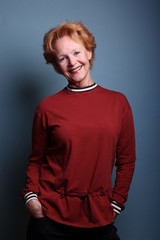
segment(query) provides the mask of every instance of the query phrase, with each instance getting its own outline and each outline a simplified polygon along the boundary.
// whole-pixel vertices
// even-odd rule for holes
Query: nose
[[[76,59],[73,57],[75,56],[71,56],[68,58],[68,62],[70,66],[74,66],[76,63]]]

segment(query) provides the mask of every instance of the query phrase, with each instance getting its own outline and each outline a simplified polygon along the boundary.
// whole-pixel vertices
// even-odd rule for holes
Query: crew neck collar
[[[76,92],[83,92],[91,90],[97,87],[97,85],[98,84],[94,83],[92,85],[85,87],[81,88],[77,88],[71,87],[69,85],[66,87],[69,91]]]

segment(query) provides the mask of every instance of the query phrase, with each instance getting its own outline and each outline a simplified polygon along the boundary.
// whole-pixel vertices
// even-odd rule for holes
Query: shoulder
[[[130,111],[132,111],[131,106],[128,100],[128,99],[124,93],[118,91],[107,89],[103,87],[100,86],[99,89],[101,93],[101,96],[104,95],[105,100],[108,104],[109,105],[114,109],[117,109],[124,113]]]
[[[51,110],[49,109],[53,109],[56,105],[58,105],[61,100],[63,97],[65,93],[65,89],[62,89],[62,90],[58,92],[44,98],[39,102],[36,108],[36,112],[46,112]]]
[[[99,86],[99,88],[101,92],[102,95],[103,93],[106,97],[110,98],[110,100],[112,99],[117,100],[121,102],[128,102],[128,100],[125,94],[121,92],[109,89]]]

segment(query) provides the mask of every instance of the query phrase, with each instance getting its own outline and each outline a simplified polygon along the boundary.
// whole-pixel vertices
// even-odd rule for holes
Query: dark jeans
[[[29,222],[28,228],[27,231],[27,236],[26,240],[83,240],[87,238],[89,240],[120,240],[119,236],[117,235],[117,231],[116,227],[112,224],[106,226],[95,228],[88,229],[82,228],[78,228],[70,226],[67,226],[53,221],[48,218],[43,218],[39,219],[31,218]]]

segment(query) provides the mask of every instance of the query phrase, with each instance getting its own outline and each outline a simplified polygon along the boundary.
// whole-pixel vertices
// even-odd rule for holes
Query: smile
[[[73,69],[69,70],[70,73],[75,73],[79,71],[82,67],[82,65],[78,67]]]

